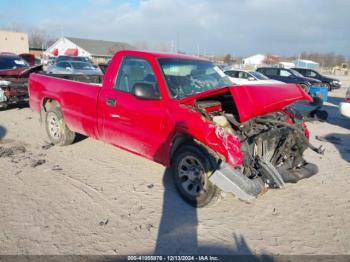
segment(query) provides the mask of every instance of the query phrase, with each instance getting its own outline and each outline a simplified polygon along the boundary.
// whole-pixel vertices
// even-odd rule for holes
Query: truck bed
[[[103,75],[84,75],[78,74],[80,75],[66,74],[49,74],[45,72],[41,72],[38,74],[40,74],[52,77],[61,78],[68,80],[70,80],[80,82],[98,84],[102,84],[103,79]]]
[[[102,85],[101,82],[103,76],[67,75],[57,75],[41,73],[35,73],[30,76],[29,85],[30,105],[33,110],[40,112],[43,106],[47,100],[55,100],[60,104],[66,123],[70,129],[78,133],[95,137],[97,130],[97,100]]]

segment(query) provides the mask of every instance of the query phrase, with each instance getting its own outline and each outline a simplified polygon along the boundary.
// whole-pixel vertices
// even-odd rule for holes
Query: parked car
[[[304,76],[320,80],[328,89],[330,91],[334,89],[338,89],[341,88],[341,82],[337,79],[332,78],[325,76],[321,74],[315,70],[303,68],[293,68],[293,70],[297,71]]]
[[[303,152],[309,147],[320,154],[320,149],[315,148],[308,142],[309,132],[301,116],[288,106],[297,101],[313,99],[298,85],[242,85],[232,86],[227,76],[210,62],[204,59],[185,55],[123,50],[115,54],[100,85],[68,80],[48,75],[32,74],[29,81],[30,107],[40,115],[51,143],[58,145],[68,145],[73,142],[77,133],[83,134],[109,143],[172,168],[175,185],[183,199],[194,206],[201,207],[218,198],[221,191],[233,193],[240,199],[251,200],[266,191],[268,187],[275,188],[283,187],[285,182],[296,182],[301,179],[309,177],[317,173],[317,166],[303,160]]]
[[[261,67],[255,71],[259,72],[272,79],[284,82],[285,83],[295,83],[300,84],[303,88],[305,90],[309,90],[307,89],[311,86],[321,86],[322,82],[318,80],[313,78],[305,77],[303,75],[296,71],[292,69],[283,68],[267,67]]]
[[[350,118],[350,88],[348,88],[345,99],[345,102],[341,102],[340,105],[340,111],[343,116]]]
[[[85,62],[69,61],[65,61],[61,62],[58,62],[54,64],[48,66],[47,70],[46,71],[50,74],[75,74],[94,75],[103,75],[102,71],[98,68],[97,68],[90,63]]]
[[[282,84],[283,82],[271,79],[260,73],[255,71],[249,71],[238,69],[228,69],[230,70],[225,70],[224,73],[229,76],[229,79],[235,84]]]
[[[27,88],[28,78],[29,74],[34,71],[39,71],[43,67],[39,66],[30,67],[26,61],[21,57],[17,55],[10,53],[0,53],[0,108],[4,108],[11,104],[16,104],[28,101],[28,92]]]

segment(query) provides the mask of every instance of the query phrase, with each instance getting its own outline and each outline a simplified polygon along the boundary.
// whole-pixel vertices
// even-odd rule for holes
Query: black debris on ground
[[[41,147],[41,148],[45,150],[47,150],[51,148],[51,147],[55,145],[52,143],[48,143],[44,145]]]
[[[104,220],[106,221],[100,221],[99,224],[100,226],[104,226],[108,224],[109,223],[109,219]]]
[[[26,148],[23,146],[16,146],[8,147],[8,148],[0,146],[0,158],[3,157],[10,157],[18,154],[22,154],[26,152]]]
[[[35,168],[36,167],[44,164],[45,162],[46,164],[46,160],[44,159],[37,159],[39,160],[34,160],[31,165],[31,167]]]
[[[63,169],[58,165],[54,165],[52,168],[53,171],[62,171]]]

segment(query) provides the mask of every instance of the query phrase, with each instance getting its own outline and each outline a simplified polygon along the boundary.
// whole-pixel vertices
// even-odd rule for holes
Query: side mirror
[[[135,83],[132,89],[132,94],[141,99],[153,100],[157,100],[161,97],[155,91],[155,89],[152,84],[142,83]]]
[[[251,81],[255,81],[255,78],[251,77],[248,77],[248,80]]]

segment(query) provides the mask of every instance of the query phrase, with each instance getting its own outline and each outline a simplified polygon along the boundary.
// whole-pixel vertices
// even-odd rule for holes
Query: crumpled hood
[[[289,105],[298,101],[303,100],[313,102],[312,98],[297,84],[276,84],[272,85],[266,85],[234,86],[229,88],[231,94],[237,107],[240,122],[244,122],[254,117],[282,110]]]
[[[230,92],[237,109],[240,122],[244,122],[254,117],[282,110],[289,105],[302,100],[313,102],[312,98],[297,84],[275,84],[263,85],[241,85],[219,88],[192,95],[181,100],[180,103],[187,104],[194,104],[197,99],[207,98],[213,96]]]

